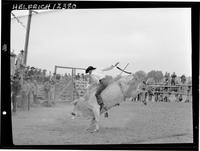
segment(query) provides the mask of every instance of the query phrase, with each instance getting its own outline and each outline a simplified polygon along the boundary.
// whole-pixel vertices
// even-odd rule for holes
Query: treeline
[[[182,84],[180,83],[185,84],[190,84],[192,83],[191,78],[192,77],[186,77],[184,74],[177,76],[175,72],[171,73],[171,74],[167,72],[166,71],[164,75],[163,72],[158,70],[153,70],[147,73],[141,70],[140,70],[134,73],[140,81],[145,81],[152,84],[157,83],[162,83],[169,82],[169,83],[174,80],[175,83],[178,84]]]

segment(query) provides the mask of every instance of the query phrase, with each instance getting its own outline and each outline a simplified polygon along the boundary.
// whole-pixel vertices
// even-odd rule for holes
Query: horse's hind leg
[[[87,131],[91,131],[90,130],[94,129],[95,125],[95,118],[92,118],[89,126],[87,129]]]

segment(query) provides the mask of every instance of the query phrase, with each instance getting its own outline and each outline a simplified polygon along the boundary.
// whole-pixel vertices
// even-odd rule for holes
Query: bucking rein
[[[118,69],[123,72],[128,74],[132,74],[132,73],[124,70],[117,66],[117,70]]]

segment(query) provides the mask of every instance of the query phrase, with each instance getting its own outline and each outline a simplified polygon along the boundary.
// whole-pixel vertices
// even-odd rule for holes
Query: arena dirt
[[[13,143],[16,145],[56,145],[79,144],[138,144],[161,143],[193,143],[192,114],[192,103],[161,103],[149,102],[147,106],[140,102],[126,102],[117,107],[114,108],[109,111],[109,118],[101,117],[100,130],[98,133],[88,133],[86,130],[90,122],[84,119],[78,119],[72,120],[70,114],[72,110],[72,105],[68,103],[58,103],[52,107],[41,107],[43,106],[32,107],[30,111],[19,111],[14,115],[12,116],[13,136]]]

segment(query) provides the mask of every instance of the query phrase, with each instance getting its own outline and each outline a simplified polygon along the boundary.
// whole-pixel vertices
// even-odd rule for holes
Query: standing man
[[[169,83],[169,78],[170,78],[168,73],[166,71],[164,78],[165,81],[164,81],[166,85]]]
[[[183,75],[181,77],[181,83],[184,84],[186,83],[186,77],[187,76]]]
[[[17,104],[17,97],[19,94],[21,89],[20,78],[16,73],[13,77],[13,79],[11,79],[11,99],[13,107],[13,112],[15,113],[16,112]]]
[[[17,57],[16,64],[18,70],[20,67],[21,66],[25,66],[24,63],[24,50],[21,50]]]
[[[16,67],[15,65],[16,53],[15,55],[13,51],[10,55],[10,59],[11,71],[11,75],[14,76]]]
[[[38,87],[36,79],[31,79],[31,89],[33,98],[33,102],[36,103],[38,103],[37,97],[38,93]]]
[[[175,80],[177,76],[176,75],[174,71],[173,74],[171,76],[171,85],[175,85]]]
[[[50,98],[51,100],[50,96],[50,92],[51,86],[50,79],[46,77],[45,77],[44,81],[45,79],[44,85],[45,97],[47,101],[47,106],[50,106],[50,100],[51,102]]]
[[[138,85],[137,92],[138,90],[139,94],[141,101],[145,104],[143,105],[147,105],[146,98],[147,93],[146,90],[146,83],[147,82],[143,81]]]
[[[36,68],[33,67],[32,66],[28,72],[28,76],[32,78],[33,78],[34,73],[34,69]]]
[[[21,93],[22,97],[21,108],[22,106],[23,110],[25,110],[27,106],[29,111],[30,105],[30,100],[31,92],[30,77],[26,77],[23,81]]]
[[[55,104],[55,81],[51,80],[50,82],[51,86],[50,91],[50,96],[51,104]]]
[[[85,72],[87,73],[85,74],[89,74],[89,84],[98,84],[98,87],[96,92],[95,95],[97,99],[97,102],[100,106],[100,113],[103,110],[107,110],[105,106],[104,105],[101,95],[101,93],[108,85],[109,84],[108,81],[105,76],[104,72],[107,71],[111,70],[119,64],[119,62],[117,62],[114,66],[112,65],[109,67],[105,68],[101,70],[99,70],[91,66],[88,67]]]

